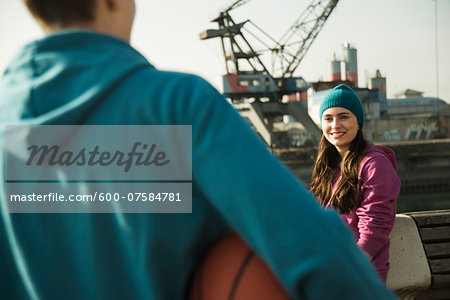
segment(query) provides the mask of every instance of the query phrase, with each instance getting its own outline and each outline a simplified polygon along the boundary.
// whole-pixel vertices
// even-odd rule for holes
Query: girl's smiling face
[[[324,111],[322,115],[322,131],[326,139],[333,145],[334,145],[342,157],[346,154],[349,149],[352,142],[355,138],[357,134],[359,127],[357,119],[355,115],[349,110],[345,108],[341,107],[331,107]]]

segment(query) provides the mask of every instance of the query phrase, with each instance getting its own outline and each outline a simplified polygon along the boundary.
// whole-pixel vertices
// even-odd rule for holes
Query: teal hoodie
[[[9,214],[5,207],[5,191],[1,190],[0,233],[0,298],[27,299],[184,299],[194,267],[210,246],[231,229],[236,231],[269,265],[291,296],[296,299],[394,299],[393,295],[386,289],[354,242],[350,232],[334,212],[322,210],[311,195],[292,174],[269,153],[259,138],[225,99],[208,83],[197,76],[157,70],[140,54],[127,43],[109,36],[87,32],[60,32],[26,45],[8,67],[0,83],[0,120],[2,124],[36,124],[133,125],[192,125],[192,214],[130,214],[119,213],[97,214]]]

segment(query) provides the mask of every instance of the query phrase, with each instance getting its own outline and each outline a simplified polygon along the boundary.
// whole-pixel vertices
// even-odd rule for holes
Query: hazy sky
[[[387,92],[389,97],[402,90],[409,88],[425,92],[425,96],[436,96],[435,2],[431,0],[379,0],[375,1],[353,0],[341,0],[327,21],[300,65],[296,73],[309,81],[326,80],[327,64],[335,52],[339,56],[342,52],[342,44],[349,42],[358,49],[359,86],[367,86],[367,77],[373,75],[378,68],[387,79]],[[162,1],[146,0],[137,0],[137,14],[131,43],[159,68],[200,74],[221,90],[221,76],[225,71],[219,39],[204,41],[199,40],[199,32],[209,28],[215,28],[215,24],[208,22],[225,6],[234,1],[228,0],[213,1],[209,0],[166,0]],[[253,0],[231,12],[236,22],[250,19],[269,34],[278,40],[311,1],[309,0]],[[20,0],[1,0],[0,7],[0,70],[2,72],[16,51],[27,42],[43,35],[22,5]],[[450,0],[438,0],[438,34],[439,96],[450,104]]]

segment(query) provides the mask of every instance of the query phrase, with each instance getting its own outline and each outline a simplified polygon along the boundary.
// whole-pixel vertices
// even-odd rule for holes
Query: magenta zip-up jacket
[[[389,251],[390,241],[389,236],[394,224],[396,212],[396,200],[400,191],[401,184],[397,172],[397,165],[394,153],[391,149],[381,146],[377,146],[369,143],[363,153],[365,156],[361,162],[359,170],[357,198],[359,205],[349,213],[340,215],[342,219],[352,230],[358,246],[364,251],[372,256],[372,264],[384,282],[386,282],[387,274],[389,267]],[[332,191],[334,193],[341,176],[338,172]],[[329,202],[327,208],[331,205]]]

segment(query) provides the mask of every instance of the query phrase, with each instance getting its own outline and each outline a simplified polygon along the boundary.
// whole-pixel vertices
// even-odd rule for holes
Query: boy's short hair
[[[33,16],[39,19],[46,24],[50,26],[59,25],[67,25],[74,22],[88,22],[94,19],[95,8],[97,0],[23,0],[23,1]]]

